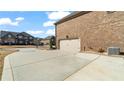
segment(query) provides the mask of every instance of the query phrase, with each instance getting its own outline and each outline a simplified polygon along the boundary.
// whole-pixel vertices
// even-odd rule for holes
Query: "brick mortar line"
[[[64,81],[79,71],[83,68],[84,68],[95,61],[96,60],[102,56],[100,54],[99,56],[90,61],[89,62],[89,63],[83,66],[74,72],[63,80]]]

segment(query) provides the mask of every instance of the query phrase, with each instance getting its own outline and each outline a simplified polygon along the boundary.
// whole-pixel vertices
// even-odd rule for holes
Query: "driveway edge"
[[[10,55],[6,56],[4,60],[4,64],[3,69],[1,81],[14,81],[14,79],[12,67],[10,61],[10,57],[11,53]]]

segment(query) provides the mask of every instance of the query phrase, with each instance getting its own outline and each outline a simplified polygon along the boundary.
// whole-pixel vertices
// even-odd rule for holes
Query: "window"
[[[12,43],[15,43],[15,41],[12,41]]]
[[[24,41],[19,41],[20,44],[24,43],[22,42]]]
[[[29,38],[32,39],[32,37]]]
[[[28,39],[26,36],[25,39]]]
[[[18,36],[18,38],[22,38],[22,36]]]
[[[11,35],[8,35],[8,38],[11,38]]]
[[[9,41],[4,41],[6,43]]]

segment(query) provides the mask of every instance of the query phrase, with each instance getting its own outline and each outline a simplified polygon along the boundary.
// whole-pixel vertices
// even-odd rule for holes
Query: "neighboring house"
[[[84,51],[91,51],[89,50],[96,51],[100,51],[98,50],[102,48],[106,51],[108,47],[120,47],[122,52],[124,52],[124,12],[122,11],[120,12],[119,10],[118,12],[114,11],[77,11],[79,12],[74,12],[67,16],[55,23],[56,33],[56,45],[59,49],[67,51],[77,51],[75,52]]]
[[[41,45],[49,45],[50,41],[50,39],[41,39],[40,42]]]
[[[0,37],[1,41],[0,44],[15,44],[16,42],[16,37],[17,33],[15,32],[1,31],[0,32]]]
[[[25,32],[22,32],[17,34],[17,38],[16,41],[17,39],[17,44],[20,44],[18,45],[23,44],[28,45],[26,44],[31,45],[33,44],[34,37],[29,34]]]
[[[19,32],[14,32],[4,31],[0,31],[0,44],[5,45],[32,45],[33,43],[34,37],[29,34],[25,32],[17,33]]]
[[[54,45],[55,47],[55,36],[48,36],[48,37],[40,39],[40,44],[44,46],[47,46],[49,48],[53,48]]]

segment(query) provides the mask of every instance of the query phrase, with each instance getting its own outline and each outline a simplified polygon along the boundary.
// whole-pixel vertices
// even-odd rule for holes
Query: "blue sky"
[[[23,11],[25,12],[21,11],[13,11],[15,12],[10,11],[6,12],[8,11],[1,11],[0,14],[0,30],[12,31],[17,32],[26,32],[33,35],[33,36],[38,37],[44,38],[45,37],[51,35],[55,35],[55,28],[53,24],[54,23],[58,20],[69,14],[71,13],[66,11],[65,12],[63,11],[64,12],[56,11],[50,11],[52,12],[46,11]]]

